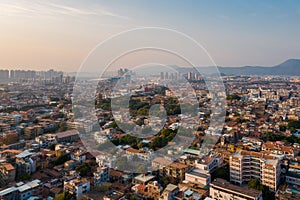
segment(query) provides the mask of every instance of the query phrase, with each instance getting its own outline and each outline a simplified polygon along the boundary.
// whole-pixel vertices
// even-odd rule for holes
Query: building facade
[[[248,182],[252,179],[258,179],[263,185],[267,186],[272,190],[276,191],[280,183],[280,176],[281,168],[280,166],[281,162],[274,157],[262,153],[247,151],[239,151],[230,156],[230,181],[236,184],[241,185]]]
[[[209,194],[210,198],[217,200],[227,200],[231,199],[244,200],[262,200],[262,192],[251,188],[246,187],[242,187],[232,184],[227,181],[223,179],[215,179],[210,185]]]

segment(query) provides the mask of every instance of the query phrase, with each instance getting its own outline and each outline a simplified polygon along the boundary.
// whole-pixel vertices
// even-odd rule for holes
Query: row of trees
[[[279,134],[267,133],[266,132],[263,136],[263,139],[266,141],[281,141],[291,143],[300,143],[300,138],[293,136],[287,136]]]

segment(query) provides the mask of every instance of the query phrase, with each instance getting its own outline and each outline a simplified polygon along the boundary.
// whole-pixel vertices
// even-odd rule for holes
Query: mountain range
[[[289,59],[284,62],[278,65],[272,66],[266,67],[268,66],[253,66],[233,67],[218,67],[220,73],[224,75],[255,75],[259,76],[268,75],[287,75],[300,76],[300,59]]]
[[[280,64],[273,66],[251,66],[233,67],[229,67],[219,66],[217,67],[221,75],[225,75],[229,76],[234,75],[234,76],[243,75],[248,76],[246,75],[259,76],[271,75],[284,76],[300,76],[300,59],[289,59],[284,62]],[[152,66],[146,66],[135,70],[137,73],[147,75],[159,75],[160,72],[167,72],[171,73],[176,71],[182,74],[186,74],[190,71],[195,71],[195,69],[188,67],[179,67],[175,65],[171,66],[171,65],[165,68],[161,66],[154,65]],[[199,72],[205,74],[215,74],[215,67],[197,67]],[[82,72],[79,77],[98,77],[92,72]],[[116,71],[110,71],[109,74],[116,74]],[[76,72],[72,73],[68,73],[71,74],[76,76]]]

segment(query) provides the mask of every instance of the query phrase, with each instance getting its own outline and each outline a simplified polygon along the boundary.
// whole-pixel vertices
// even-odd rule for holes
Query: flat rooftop
[[[142,174],[137,176],[133,179],[143,182],[146,182],[151,180],[155,178],[155,176],[150,175],[146,175]]]
[[[212,182],[210,186],[213,187],[215,186],[226,190],[229,190],[230,192],[242,194],[246,196],[253,197],[258,197],[261,193],[261,191],[250,188],[246,186],[239,186],[232,184],[229,182],[223,179],[217,178]]]

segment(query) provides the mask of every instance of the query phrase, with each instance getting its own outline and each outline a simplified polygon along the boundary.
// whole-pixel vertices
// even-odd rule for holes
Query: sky
[[[76,71],[95,46],[113,35],[133,28],[148,27],[162,27],[177,30],[190,36],[204,46],[218,66],[238,66],[251,65],[272,66],[280,63],[290,58],[300,58],[300,1],[259,0],[247,1],[235,1],[209,0],[205,1],[195,0],[188,0],[184,1],[178,0],[116,0],[112,1],[90,0],[0,0],[0,69],[33,69],[37,70],[56,69],[67,71]]]

